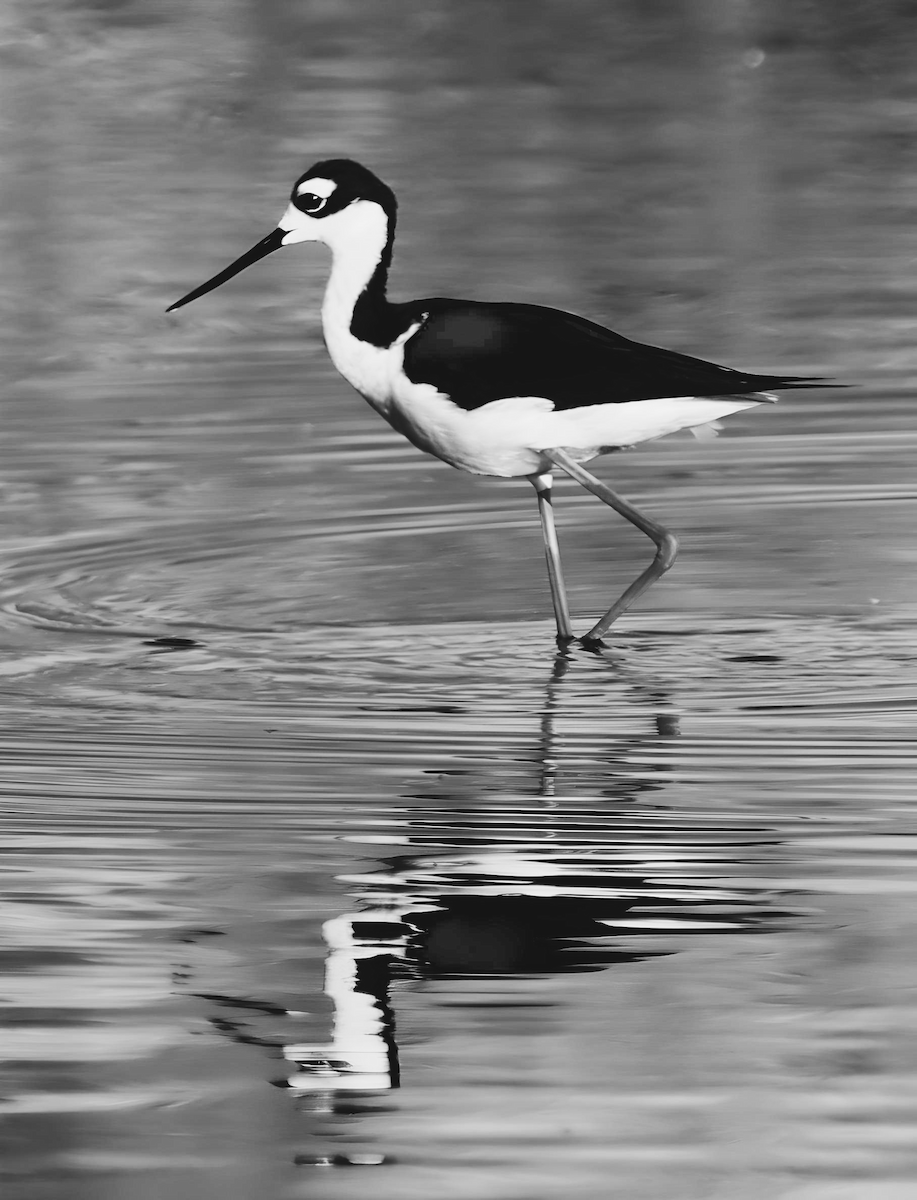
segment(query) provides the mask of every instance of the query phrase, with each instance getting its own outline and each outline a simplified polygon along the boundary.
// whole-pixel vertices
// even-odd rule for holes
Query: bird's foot
[[[608,649],[608,644],[600,638],[595,638],[591,637],[587,634],[577,639],[582,647],[586,650],[595,653]]]

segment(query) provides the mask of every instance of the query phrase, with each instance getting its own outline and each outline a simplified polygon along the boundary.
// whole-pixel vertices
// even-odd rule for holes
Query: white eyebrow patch
[[[297,196],[305,194],[313,194],[326,199],[331,196],[338,186],[335,181],[323,178],[312,178],[303,182],[297,189]]]

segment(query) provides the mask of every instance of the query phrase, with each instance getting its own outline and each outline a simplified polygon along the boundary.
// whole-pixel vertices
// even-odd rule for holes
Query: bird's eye
[[[301,211],[308,213],[314,213],[320,210],[326,203],[326,198],[308,192],[294,197],[294,205]]]

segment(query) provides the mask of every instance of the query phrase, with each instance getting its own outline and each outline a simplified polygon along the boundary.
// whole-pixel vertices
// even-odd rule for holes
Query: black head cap
[[[378,203],[393,220],[397,207],[396,198],[390,188],[368,169],[355,161],[347,159],[332,159],[317,162],[298,178],[292,190],[291,201],[298,207],[299,190],[309,179],[316,178],[331,180],[336,183],[337,187],[320,213],[312,214],[323,216],[338,211],[357,200],[368,200]]]

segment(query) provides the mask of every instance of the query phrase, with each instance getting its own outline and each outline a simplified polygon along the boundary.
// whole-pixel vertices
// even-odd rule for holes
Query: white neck
[[[373,276],[385,251],[389,233],[388,219],[380,205],[366,201],[359,201],[322,222],[327,232],[323,238],[333,251],[332,271],[326,288],[322,309],[322,322],[325,341],[334,365],[349,383],[381,412],[386,413],[392,394],[392,364],[388,348],[356,336],[352,330],[355,307]],[[360,315],[372,321],[374,314],[383,317],[387,306],[383,289],[374,287],[369,299],[369,312]]]
[[[327,235],[325,239],[333,254],[332,268],[325,293],[322,308],[323,327],[329,346],[349,331],[355,305],[372,277],[382,257],[388,238],[388,218],[380,205],[367,201],[358,201],[339,213],[326,219]]]

